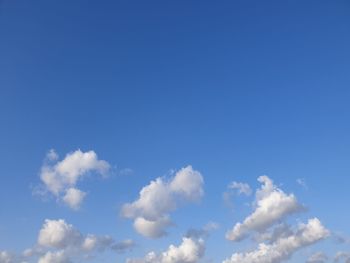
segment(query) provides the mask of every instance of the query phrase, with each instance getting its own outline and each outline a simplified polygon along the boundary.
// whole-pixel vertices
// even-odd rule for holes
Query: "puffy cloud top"
[[[234,253],[230,259],[226,259],[223,263],[277,263],[287,259],[297,250],[310,245],[320,240],[325,238],[329,235],[329,231],[325,228],[317,218],[314,218],[309,220],[307,224],[300,224],[296,232],[288,236],[277,239],[274,243],[270,244],[260,243],[257,249],[253,251],[245,253]]]
[[[56,220],[52,220],[46,219],[44,224],[42,228],[39,233],[38,240],[38,244],[45,247],[62,248],[72,245],[74,245],[79,242],[82,237],[80,233],[71,225],[66,223],[63,219]]]
[[[167,180],[163,178],[158,178],[142,188],[139,194],[139,198],[135,202],[124,204],[120,213],[125,217],[134,219],[134,227],[138,233],[147,237],[156,238],[162,236],[166,233],[165,228],[171,224],[168,213],[177,208],[179,202],[194,202],[199,200],[204,194],[203,187],[203,177],[199,172],[194,170],[190,165],[178,171],[175,176]]]
[[[92,234],[84,235],[72,225],[67,223],[62,219],[54,220],[46,219],[38,235],[38,247],[26,250],[25,256],[30,257],[37,254],[40,255],[39,263],[44,263],[48,262],[52,263],[63,263],[70,262],[70,256],[74,254],[79,256],[99,251],[103,251],[107,249],[118,252],[123,252],[130,249],[136,244],[131,240],[125,240],[117,243],[111,236],[97,236]],[[55,251],[50,251],[51,249]]]
[[[242,223],[237,223],[231,230],[226,233],[226,238],[232,241],[239,241],[243,239],[252,231],[261,231],[265,230],[271,226],[276,222],[291,214],[298,212],[303,208],[298,202],[296,198],[293,194],[286,194],[274,185],[272,180],[266,176],[262,176],[257,179],[262,183],[262,187],[256,191],[255,209],[252,214],[247,217]]]
[[[95,172],[104,176],[109,170],[110,166],[106,161],[98,159],[97,154],[93,151],[83,152],[80,150],[67,154],[65,158],[61,161],[58,161],[58,155],[54,150],[50,150],[47,156],[47,162],[45,162],[41,169],[40,177],[47,190],[56,196],[70,207],[74,209],[78,209],[86,194],[75,187],[78,181],[85,175],[92,172]]]
[[[203,239],[197,239],[184,237],[181,244],[178,246],[170,245],[168,249],[162,253],[158,254],[154,252],[150,252],[142,259],[131,259],[127,260],[127,263],[195,263],[199,261],[203,256],[205,251],[205,247]]]

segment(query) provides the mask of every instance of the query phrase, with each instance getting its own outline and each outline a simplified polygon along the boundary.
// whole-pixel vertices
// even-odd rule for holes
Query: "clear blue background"
[[[208,242],[207,256],[218,262],[236,251],[237,246],[223,239],[224,232],[248,213],[247,208],[236,206],[233,212],[224,206],[221,195],[230,181],[245,181],[257,188],[256,177],[266,173],[288,192],[294,192],[310,209],[308,216],[317,216],[329,229],[350,235],[349,226],[350,176],[350,1],[303,0],[171,1],[161,1],[11,0],[1,0],[0,8],[0,249],[21,250],[35,243],[38,231],[45,218],[64,218],[85,233],[109,234],[118,239],[134,238],[141,244],[134,255],[141,255],[149,249],[163,249],[170,243],[179,243],[182,234],[190,227],[200,227],[209,220],[219,222],[221,227]],[[136,198],[139,189],[155,177],[164,175],[171,169],[178,169],[189,163],[205,177],[206,196],[200,205],[188,205],[173,214],[176,225],[165,240],[149,241],[136,235],[128,221],[118,217],[120,205]],[[81,188],[90,192],[81,211],[74,213],[50,200],[45,203],[32,195],[32,190],[39,182],[38,175],[45,153],[53,147],[63,157],[68,152],[76,150],[95,150],[99,157],[120,168],[132,168],[133,174],[126,176],[113,176],[107,180],[91,178],[81,184]],[[307,191],[296,183],[296,178],[304,178],[308,186]],[[119,256],[109,255],[105,260],[122,259],[133,254]]]

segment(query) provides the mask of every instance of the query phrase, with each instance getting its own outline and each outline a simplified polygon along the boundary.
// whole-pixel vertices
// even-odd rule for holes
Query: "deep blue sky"
[[[197,223],[203,224],[210,220],[221,222],[223,232],[242,216],[230,212],[222,204],[221,195],[228,183],[234,180],[247,182],[257,187],[256,178],[265,173],[285,187],[286,191],[295,193],[330,229],[349,234],[350,135],[350,1],[299,0],[253,1],[127,1],[45,0],[39,1],[1,0],[0,8],[0,249],[20,250],[35,243],[37,232],[45,218],[64,218],[86,232],[92,231],[127,237],[134,235],[129,222],[118,218],[119,205],[135,198],[140,188],[156,177],[164,175],[170,169],[178,169],[189,164],[202,173],[206,183],[206,198],[196,211],[203,219],[186,219],[186,208],[177,215],[180,229],[185,229]],[[38,175],[45,153],[54,147],[61,156],[76,149],[96,151],[100,158],[116,166],[133,170],[132,178],[115,176],[107,183],[99,180],[89,181],[91,194],[82,211],[72,212],[52,201],[44,202],[32,196],[32,188],[39,183]],[[222,239],[225,254],[217,256],[216,262],[231,254],[233,246]],[[309,190],[302,189],[296,182],[296,178],[304,178]],[[222,232],[212,237],[221,240]],[[154,247],[162,245],[155,240]],[[97,208],[100,217],[94,215]]]

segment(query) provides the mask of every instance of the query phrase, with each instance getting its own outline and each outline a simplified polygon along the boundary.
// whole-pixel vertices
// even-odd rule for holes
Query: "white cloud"
[[[158,254],[154,252],[150,252],[142,259],[128,259],[126,263],[195,263],[199,261],[204,255],[205,251],[205,245],[203,239],[196,239],[184,237],[181,244],[178,246],[170,245],[168,249],[163,252]]]
[[[238,194],[243,194],[248,196],[252,194],[252,190],[248,184],[234,181],[233,182],[229,184],[228,188],[231,189],[237,190]]]
[[[38,240],[38,244],[44,247],[61,248],[59,249],[65,248],[69,246],[74,246],[80,242],[82,237],[80,233],[71,225],[66,223],[63,219],[55,220],[51,220],[47,219],[39,232]]]
[[[38,263],[67,263],[71,262],[68,257],[65,253],[65,252],[61,250],[62,251],[52,252],[49,251],[39,258]]]
[[[142,188],[139,199],[131,203],[125,204],[122,208],[122,215],[127,218],[134,218],[138,216],[144,217],[150,220],[154,220],[162,216],[166,213],[176,208],[176,202],[173,197],[172,193],[169,190],[168,184],[162,178],[158,178],[154,181],[151,181],[150,184]]]
[[[328,261],[328,258],[326,254],[322,252],[317,252],[313,254],[307,259],[306,263],[324,263]]]
[[[47,154],[46,157],[48,160],[49,161],[54,161],[58,160],[59,156],[58,155],[54,149],[50,149]]]
[[[13,257],[9,252],[5,251],[0,251],[0,263],[13,263],[14,261]]]
[[[257,180],[262,183],[261,188],[257,190],[256,194],[255,209],[252,214],[247,217],[242,223],[237,223],[231,230],[226,233],[226,238],[232,241],[239,241],[245,238],[250,232],[255,231],[261,232],[272,226],[275,223],[289,215],[300,211],[303,207],[298,202],[296,198],[293,194],[286,194],[274,185],[272,180],[266,176],[260,176]]]
[[[38,237],[38,246],[31,249],[27,249],[23,254],[27,258],[39,255],[41,257],[39,262],[69,262],[71,256],[75,256],[79,257],[97,252],[102,252],[106,249],[120,253],[129,250],[135,246],[134,242],[131,240],[125,240],[117,243],[111,236],[97,236],[92,234],[84,235],[72,225],[67,223],[63,219],[55,220],[46,219],[40,231]]]
[[[298,250],[305,247],[310,245],[320,240],[325,238],[329,235],[329,231],[325,228],[317,218],[314,218],[309,220],[307,224],[300,224],[297,230],[291,235],[287,237],[283,237],[277,240],[271,244],[260,243],[257,249],[253,251],[244,253],[237,253],[233,254],[231,258],[224,260],[223,263],[276,263],[280,262],[289,258]]]
[[[204,193],[203,186],[203,178],[198,171],[193,170],[191,166],[186,166],[188,167],[183,168],[177,172],[175,176],[172,180],[169,185],[169,190],[174,193],[187,200],[194,201],[198,201],[202,197]]]
[[[80,208],[80,206],[86,195],[86,193],[76,188],[70,188],[68,189],[67,189],[66,193],[63,197],[62,199],[70,208],[75,209],[75,210]]]
[[[134,226],[137,232],[147,237],[156,238],[166,234],[165,228],[172,224],[168,214],[176,209],[180,202],[196,202],[204,195],[203,186],[203,176],[197,171],[193,170],[191,166],[188,166],[178,171],[175,176],[167,180],[163,178],[158,178],[146,186],[141,189],[138,199],[132,203],[124,204],[120,213],[125,217],[134,219]]]
[[[335,256],[334,258],[334,262],[339,262],[350,263],[350,252],[338,251]]]
[[[137,217],[134,221],[134,227],[137,232],[144,236],[152,238],[157,238],[166,235],[166,233],[165,228],[171,225],[171,221],[170,220],[166,215],[155,220],[148,220],[142,217]]]
[[[46,190],[50,192],[69,206],[74,209],[78,209],[85,196],[85,193],[75,188],[76,183],[83,178],[87,174],[93,172],[103,175],[106,175],[110,168],[110,166],[105,160],[99,160],[95,152],[93,151],[83,152],[80,150],[67,154],[64,160],[58,161],[58,155],[54,150],[50,150],[47,156],[46,161],[41,168],[40,177],[45,186]],[[61,194],[65,194],[63,199]]]
[[[91,251],[95,249],[97,247],[98,241],[97,237],[93,235],[89,235],[83,240],[85,241],[83,241],[81,246],[83,250],[87,251]]]

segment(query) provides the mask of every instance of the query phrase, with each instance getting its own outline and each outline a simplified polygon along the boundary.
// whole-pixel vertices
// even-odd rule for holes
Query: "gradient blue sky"
[[[224,239],[225,231],[249,214],[245,198],[233,196],[234,209],[226,207],[221,196],[231,181],[248,182],[254,189],[258,187],[257,177],[266,174],[287,193],[293,192],[309,209],[305,215],[297,216],[303,220],[316,215],[329,230],[350,236],[350,176],[350,73],[350,1],[299,0],[253,1],[112,1],[0,0],[0,250],[20,251],[35,244],[38,232],[46,218],[54,219],[63,218],[84,233],[108,234],[118,239],[132,238],[138,243],[134,251],[123,254],[105,253],[95,262],[123,262],[126,257],[141,257],[149,250],[163,251],[172,243],[177,245],[188,228],[201,227],[211,220],[221,225],[207,240],[206,258],[218,263],[242,247]],[[190,164],[201,173],[205,182],[205,195],[200,203],[184,205],[171,215],[176,224],[163,239],[150,240],[135,233],[131,221],[119,216],[121,204],[136,200],[140,189],[152,180]],[[84,151],[92,150],[113,166],[114,173],[107,179],[89,178],[79,185],[89,193],[80,211],[73,211],[49,197],[45,202],[32,192],[40,184],[39,173],[46,153],[53,147],[62,158],[68,153],[80,149]],[[330,239],[294,255],[290,262],[300,262],[314,251],[324,250],[331,256],[342,249],[350,252],[349,244],[338,244]],[[307,190],[295,182],[301,177],[307,184]],[[126,175],[117,172],[127,168],[133,170]]]

